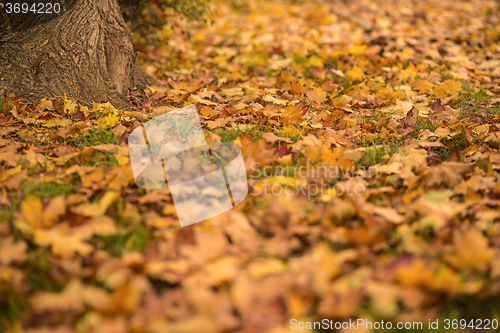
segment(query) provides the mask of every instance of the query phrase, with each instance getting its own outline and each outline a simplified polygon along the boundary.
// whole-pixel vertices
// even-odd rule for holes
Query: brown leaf
[[[10,115],[2,118],[0,118],[0,126],[9,126],[13,124],[13,117]]]
[[[71,116],[71,119],[76,122],[79,121],[85,121],[86,119],[85,115],[82,111],[78,110]]]

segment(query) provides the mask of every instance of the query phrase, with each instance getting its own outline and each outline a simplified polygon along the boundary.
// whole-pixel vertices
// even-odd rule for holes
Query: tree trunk
[[[116,107],[124,107],[129,105],[129,93],[134,87],[141,88],[157,82],[143,72],[137,64],[137,55],[133,49],[130,31],[124,22],[117,0],[61,0],[43,1],[44,3],[60,3],[60,10],[59,14],[17,13],[7,14],[6,3],[28,3],[29,8],[42,2],[35,0],[25,0],[19,1],[3,0],[4,7],[0,16],[0,95],[11,93],[33,100],[45,97],[60,97],[64,95],[82,100],[99,102],[109,101]]]

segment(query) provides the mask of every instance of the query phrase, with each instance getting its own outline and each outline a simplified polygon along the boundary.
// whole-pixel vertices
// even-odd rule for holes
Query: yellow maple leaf
[[[78,105],[75,100],[66,97],[66,94],[64,94],[64,102],[63,109],[65,114],[72,115],[75,113],[75,110]]]
[[[453,234],[453,248],[454,254],[448,255],[446,259],[454,266],[459,269],[462,269],[470,267],[480,270],[486,270],[495,255],[495,250],[489,246],[487,239],[479,229],[471,229],[465,232],[457,231]]]
[[[115,126],[120,119],[120,116],[112,112],[110,113],[104,117],[99,118],[97,122],[98,125],[104,128],[111,128]]]
[[[21,229],[27,232],[31,232],[40,228],[50,228],[59,217],[65,213],[65,200],[62,195],[52,199],[44,210],[41,199],[32,195],[28,195],[21,203],[21,211],[22,215],[21,219],[17,220],[16,223]]]
[[[41,199],[32,195],[29,195],[22,201],[21,206],[21,211],[24,217],[24,219],[30,226],[33,229],[40,227],[40,217],[42,214],[42,204]]]
[[[307,90],[306,97],[315,102],[320,103],[324,102],[326,99],[326,92],[324,91],[319,87],[315,88],[308,91]]]
[[[363,72],[362,69],[357,66],[355,66],[351,69],[349,70],[345,73],[352,81],[357,80],[362,81],[364,78],[365,77]]]
[[[429,89],[431,89],[434,85],[425,80],[418,80],[413,83],[413,88],[420,94],[426,93]]]
[[[433,87],[433,90],[437,97],[444,99],[445,98],[449,95],[450,96],[454,96],[459,92],[462,90],[462,83],[459,81],[451,80],[447,80],[440,86]]]
[[[57,255],[63,258],[72,258],[76,252],[83,256],[89,254],[93,249],[93,247],[81,239],[80,235],[70,234],[62,230],[39,230],[34,233],[34,242],[40,246],[51,246],[52,252]]]

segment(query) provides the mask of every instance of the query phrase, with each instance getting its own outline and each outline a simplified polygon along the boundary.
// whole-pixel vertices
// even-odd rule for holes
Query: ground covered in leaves
[[[145,69],[165,84],[135,97],[135,107],[121,111],[105,103],[86,104],[52,95],[34,105],[12,95],[0,100],[0,323],[4,332],[289,332],[291,318],[304,322],[327,318],[339,323],[351,319],[392,322],[424,322],[424,333],[429,319],[466,319],[466,331],[475,331],[473,319],[500,318],[500,26],[499,3],[494,1],[320,1],[245,1],[213,2],[213,25],[174,19],[154,36],[159,42],[153,46],[142,36],[135,39]],[[127,136],[135,127],[154,116],[191,104],[197,107],[208,141],[233,141],[243,149],[251,194],[237,208],[206,222],[180,228],[169,191],[143,190],[135,185],[128,157]],[[368,328],[341,332],[372,332]]]

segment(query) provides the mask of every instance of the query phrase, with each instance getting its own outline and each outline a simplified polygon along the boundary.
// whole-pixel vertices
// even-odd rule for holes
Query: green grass
[[[397,142],[393,143],[387,138],[378,137],[372,138],[369,139],[362,135],[361,135],[359,139],[360,140],[355,142],[358,143],[362,146],[368,148],[376,145],[385,144],[394,144],[396,143],[400,144],[396,141]]]
[[[138,224],[135,228],[134,232],[131,235],[127,241],[126,248],[133,250],[142,251],[146,249],[152,239],[152,235],[150,230],[142,224]]]
[[[14,236],[14,240],[17,241],[24,238],[21,232],[21,231],[14,226],[14,212],[16,212],[18,208],[18,199],[15,197],[13,197],[10,202],[10,204],[4,205],[0,207],[0,223],[8,223],[10,227],[11,234]]]
[[[119,164],[114,154],[105,152],[94,151],[92,154],[80,154],[72,158],[65,162],[65,165],[72,166],[70,165],[93,166],[102,166],[111,167],[118,166]]]
[[[480,113],[485,113],[488,115],[500,115],[500,105],[493,107],[487,107],[481,104],[490,100],[491,99],[497,98],[500,96],[492,96],[486,93],[485,89],[478,89],[471,87],[468,82],[463,82],[463,90],[454,104],[454,108],[461,110],[459,119],[462,119],[472,117]]]
[[[112,256],[117,257],[121,257],[125,251],[125,247],[129,234],[124,232],[120,232],[110,236],[105,236],[99,237],[101,242],[104,249],[109,252]]]
[[[381,113],[377,113],[369,116],[366,116],[366,115],[361,118],[362,123],[365,124],[371,124],[372,122],[373,121],[378,122],[382,118],[382,114]]]
[[[398,151],[398,145],[392,143],[379,148],[372,147],[364,151],[360,159],[356,161],[357,166],[360,167],[367,168],[373,165],[380,163],[384,160],[384,156],[387,155],[391,156]]]
[[[99,152],[95,152],[93,155],[89,156],[80,156],[79,160],[80,164],[80,165],[87,166],[104,166],[111,167],[118,166],[118,162],[114,154],[110,153]]]
[[[54,272],[52,265],[47,259],[47,255],[50,251],[46,248],[36,248],[29,252],[27,261],[29,264],[27,278],[31,288],[34,290],[40,290],[52,292],[57,292],[61,290],[61,286],[66,282],[58,279],[53,276]]]
[[[23,295],[19,295],[15,294],[12,290],[6,291],[6,295],[0,295],[3,300],[0,300],[0,308],[2,309],[0,312],[0,331],[2,332],[7,331],[21,314],[23,310],[27,308],[28,304],[28,300]]]
[[[415,124],[415,131],[411,132],[409,136],[416,139],[420,134],[422,131],[429,130],[430,132],[434,132],[437,128],[438,127],[429,120],[424,118],[418,118],[417,122]]]
[[[120,213],[122,210],[120,200],[109,207],[107,214],[113,218],[120,229],[115,234],[108,236],[101,236],[98,238],[101,243],[103,248],[115,257],[120,257],[127,251],[142,251],[146,249],[153,237],[153,231],[149,229],[141,223],[138,223],[132,219],[123,217]]]
[[[116,139],[112,129],[104,129],[101,127],[93,127],[85,134],[80,134],[76,137],[72,138],[62,139],[55,140],[59,143],[67,144],[76,147],[81,148],[103,144],[119,144],[118,140]]]
[[[65,277],[58,273],[54,275],[55,270],[47,259],[47,252],[50,251],[46,248],[40,248],[34,249],[31,247],[32,250],[28,252],[28,257],[26,261],[29,265],[25,265],[24,270],[26,274],[26,280],[29,284],[30,289],[36,291],[61,292],[61,286],[66,282]],[[6,331],[19,317],[23,311],[29,307],[29,303],[24,293],[20,293],[13,290],[0,290],[0,300],[0,328],[0,332]]]
[[[23,183],[23,191],[26,196],[30,194],[41,198],[53,198],[60,195],[68,195],[75,191],[76,189],[74,182],[64,182],[60,184],[56,182],[53,181],[49,182],[40,182],[36,183],[26,182]]]
[[[356,161],[356,166],[363,168],[367,168],[383,161],[385,155],[391,156],[396,153],[399,149],[399,141],[388,141],[384,138],[377,138],[369,140],[364,137],[361,137],[360,142],[366,149],[362,152],[362,156]],[[384,145],[380,147],[375,147],[378,145]]]
[[[103,129],[99,127],[97,128],[93,127],[88,134],[82,137],[82,144],[86,146],[91,146],[101,144],[118,144],[118,140],[116,139],[112,129]]]
[[[458,149],[460,151],[464,151],[467,147],[467,143],[464,132],[459,132],[461,133],[451,138],[444,138],[440,141],[443,143],[444,147],[435,147],[431,148],[431,151],[437,154],[442,160],[446,160],[454,149]]]
[[[12,205],[7,205],[0,207],[0,221],[5,223],[6,222],[11,222],[14,211],[16,210],[14,206]]]
[[[335,83],[339,85],[342,89],[346,89],[352,86],[352,84],[350,80],[348,78],[344,77],[340,77],[336,76],[333,81]]]
[[[115,257],[121,257],[125,251],[141,251],[145,250],[151,241],[152,237],[152,232],[143,225],[141,224],[137,224],[121,231],[115,234],[115,235],[99,237],[105,250]]]
[[[234,129],[230,128],[232,129],[224,129],[217,133],[221,138],[222,143],[223,142],[231,142],[237,138],[245,133],[249,133],[252,138],[252,141],[254,141],[254,143],[263,132],[255,128],[251,128],[246,130],[239,129],[239,128]]]

